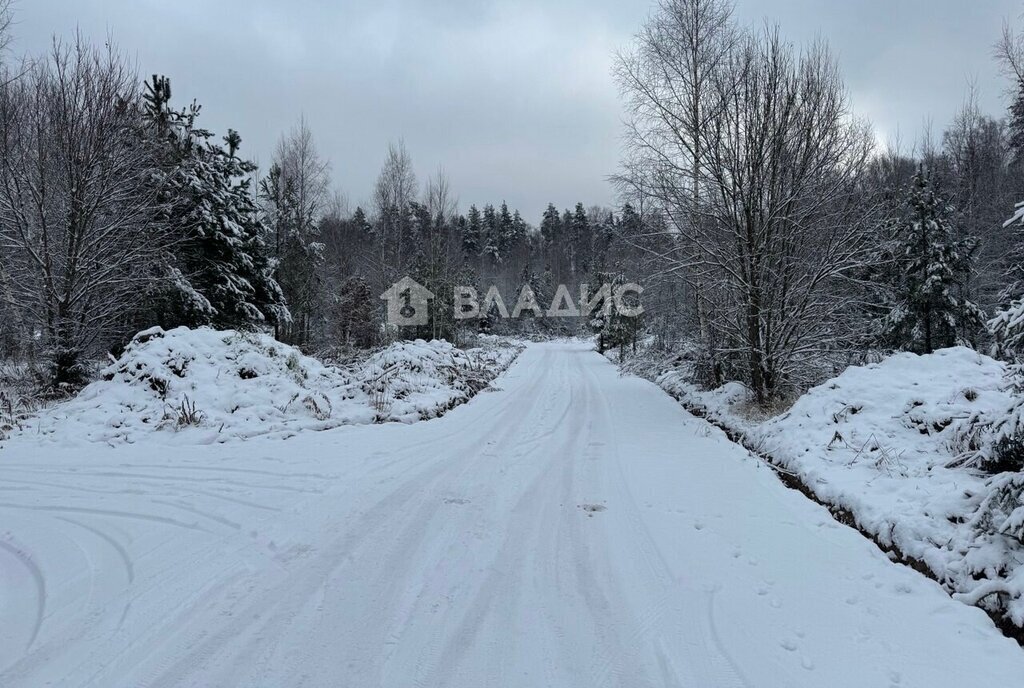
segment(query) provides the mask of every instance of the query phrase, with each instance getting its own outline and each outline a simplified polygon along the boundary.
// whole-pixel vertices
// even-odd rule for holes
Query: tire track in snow
[[[457,464],[438,461],[423,467],[421,473],[412,472],[400,483],[362,512],[354,523],[346,523],[342,538],[316,552],[314,558],[301,560],[302,567],[291,576],[261,591],[253,591],[244,607],[233,610],[229,622],[219,629],[204,629],[186,636],[178,645],[183,648],[178,661],[164,664],[160,670],[148,674],[147,685],[172,685],[197,671],[218,670],[207,665],[216,654],[240,637],[250,638],[238,651],[242,656],[254,656],[273,651],[273,640],[268,647],[266,638],[285,636],[289,633],[289,618],[294,619],[295,608],[320,595],[325,581],[337,575],[340,569],[352,565],[358,549],[375,538],[380,542],[391,541],[394,548],[392,559],[380,567],[382,575],[375,577],[379,581],[391,581],[394,586],[400,579],[402,563],[408,559],[408,553],[396,542],[414,543],[422,534],[422,524],[442,505],[436,487],[452,480],[452,474],[463,467]],[[391,524],[394,515],[405,514],[403,521],[412,532],[404,538],[382,538],[378,528]],[[366,619],[384,616],[382,605],[388,602],[389,594],[380,593],[366,605]],[[461,443],[467,456],[473,456],[471,449],[477,446],[475,438],[467,437]],[[405,448],[402,453],[413,456],[421,452],[422,444]],[[374,635],[368,629],[360,631],[360,636]],[[312,662],[298,661],[297,665],[308,665]],[[420,506],[410,508],[412,499]]]
[[[6,552],[23,566],[33,581],[36,595],[35,616],[26,645],[26,652],[33,646],[39,634],[44,618],[47,599],[47,590],[46,581],[42,570],[33,559],[31,555],[10,540],[9,537],[0,539],[0,549]]]
[[[0,507],[15,510],[28,510],[45,512],[68,513],[78,513],[105,516],[147,521],[196,531],[211,532],[202,527],[197,523],[189,523],[180,521],[174,518],[136,512],[81,507],[32,505],[5,503],[0,503]]]

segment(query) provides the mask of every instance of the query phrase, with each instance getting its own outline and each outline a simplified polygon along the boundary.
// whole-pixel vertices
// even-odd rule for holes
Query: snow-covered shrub
[[[0,440],[5,439],[7,435],[21,428],[24,422],[54,400],[44,392],[46,373],[30,364],[20,363],[0,363]]]
[[[1003,408],[992,414],[987,418],[977,420],[980,436],[977,446],[975,463],[980,468],[991,473],[1016,472],[1024,471],[1024,389],[1022,385],[1024,373],[1019,365],[1008,367],[1007,378],[1010,382],[1007,386],[1010,398]]]
[[[989,485],[990,491],[980,505],[971,521],[973,527],[983,533],[996,533],[1012,537],[1024,545],[1024,473],[1009,473],[997,477]]]
[[[767,450],[787,456],[798,456],[825,450],[831,461],[849,463],[856,457],[880,451],[880,447],[895,447],[917,471],[930,471],[936,466],[944,466],[965,453],[978,441],[978,423],[1004,408],[1009,399],[1003,380],[1005,365],[965,347],[953,347],[922,356],[906,352],[896,354],[877,364],[851,367],[838,376],[810,390],[798,399],[789,410],[763,427],[759,435]]]
[[[887,547],[894,547],[931,571],[937,580],[964,602],[981,606],[994,615],[1024,627],[1024,471],[986,475],[986,458],[1000,456],[993,444],[999,428],[1009,437],[1024,424],[1017,405],[1020,393],[1006,386],[1006,364],[961,346],[924,355],[899,353],[872,364],[852,367],[804,394],[785,412],[767,420],[750,414],[749,395],[741,385],[726,385],[716,390],[703,390],[691,381],[692,362],[683,357],[646,360],[647,366],[660,366],[660,376],[633,361],[629,363],[693,409],[721,424],[771,460],[774,465],[797,480],[817,499],[851,516],[858,527]]]
[[[157,430],[177,442],[216,441],[270,434],[288,434],[305,429],[324,429],[345,424],[397,421],[406,422],[435,417],[470,398],[513,361],[521,348],[506,342],[490,342],[478,349],[464,351],[442,341],[397,342],[343,368],[328,366],[269,336],[259,333],[180,328],[167,331],[154,327],[138,334],[115,363],[102,370],[101,379],[88,386],[76,397],[32,419],[33,432],[50,440],[73,444],[80,441],[133,442]]]
[[[988,328],[995,339],[995,353],[1016,362],[1008,367],[1007,378],[1012,395],[1012,400],[1001,413],[995,415],[989,420],[987,429],[988,437],[980,451],[983,466],[992,472],[1024,470],[1024,365],[1020,362],[1024,353],[1024,248],[1024,244],[1018,241],[1013,244],[1006,274],[1007,285],[1000,295],[1001,306],[988,323]],[[1014,226],[1019,236],[1024,228],[1024,203],[1018,203],[1013,216],[1004,223],[1005,227]]]
[[[397,342],[370,357],[361,367],[359,382],[362,392],[370,397],[380,420],[413,420],[432,417],[468,399],[487,385],[493,376],[489,371],[502,364],[507,365],[507,351],[493,346],[475,350],[471,353],[457,348],[448,342],[415,340],[411,342]]]

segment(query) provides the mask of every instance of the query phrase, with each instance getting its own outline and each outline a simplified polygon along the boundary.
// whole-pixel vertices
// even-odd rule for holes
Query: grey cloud
[[[304,114],[332,165],[335,182],[355,203],[367,200],[388,141],[403,136],[422,177],[440,165],[447,169],[463,205],[506,200],[535,223],[549,200],[564,208],[576,202],[611,203],[614,197],[605,180],[617,167],[622,115],[610,69],[614,51],[625,46],[652,8],[646,0],[536,0],[525,2],[414,2],[407,0],[336,2],[235,2],[95,0],[22,0],[18,7],[17,48],[33,53],[45,49],[52,33],[68,35],[77,28],[100,41],[109,33],[126,53],[136,58],[143,74],[158,72],[171,76],[178,103],[196,98],[203,104],[205,125],[220,132],[230,126],[242,132],[244,151],[266,163],[277,138]],[[1004,111],[1003,85],[989,50],[1004,18],[1016,19],[1021,6],[1009,0],[973,3],[962,0],[823,2],[819,0],[739,0],[737,14],[743,22],[778,21],[785,35],[800,43],[824,36],[838,55],[858,111],[872,118],[883,141],[899,132],[909,148],[928,115],[940,131],[962,101],[969,79],[976,79],[984,109],[998,115]]]

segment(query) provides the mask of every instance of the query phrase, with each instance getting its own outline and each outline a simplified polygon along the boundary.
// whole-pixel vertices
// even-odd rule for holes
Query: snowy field
[[[131,435],[135,443],[20,437],[0,451],[0,685],[9,688],[48,686],[465,686],[625,686],[927,688],[1013,685],[1024,673],[1024,651],[997,631],[983,611],[952,600],[935,582],[890,561],[871,543],[798,493],[783,487],[771,471],[647,381],[626,376],[583,343],[531,344],[488,393],[425,423],[351,426],[187,447],[161,442],[159,433]]]

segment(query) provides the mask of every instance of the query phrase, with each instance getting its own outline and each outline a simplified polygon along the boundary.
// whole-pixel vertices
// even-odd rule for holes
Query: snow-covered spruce
[[[25,424],[19,435],[72,446],[83,442],[130,443],[149,437],[176,443],[206,443],[264,435],[288,436],[302,430],[321,430],[341,425],[393,421],[408,422],[435,417],[472,397],[511,363],[522,347],[492,337],[477,348],[463,351],[444,341],[397,342],[346,368],[328,366],[264,334],[182,327],[166,331],[156,327],[137,334],[120,359],[101,372],[101,379],[87,386],[77,397],[44,412]]]
[[[924,564],[946,589],[965,602],[978,605],[1019,627],[1024,626],[1024,474],[1006,471],[993,476],[975,467],[992,442],[991,419],[1006,417],[1008,408],[1015,408],[1015,396],[1006,384],[1006,364],[964,347],[952,347],[927,355],[899,353],[871,365],[855,366],[805,393],[785,412],[774,417],[758,416],[744,387],[733,382],[715,390],[702,390],[691,382],[693,364],[687,359],[634,359],[628,369],[654,377],[659,385],[689,407],[725,426],[794,477],[820,501],[847,512],[861,529],[880,542]]]

